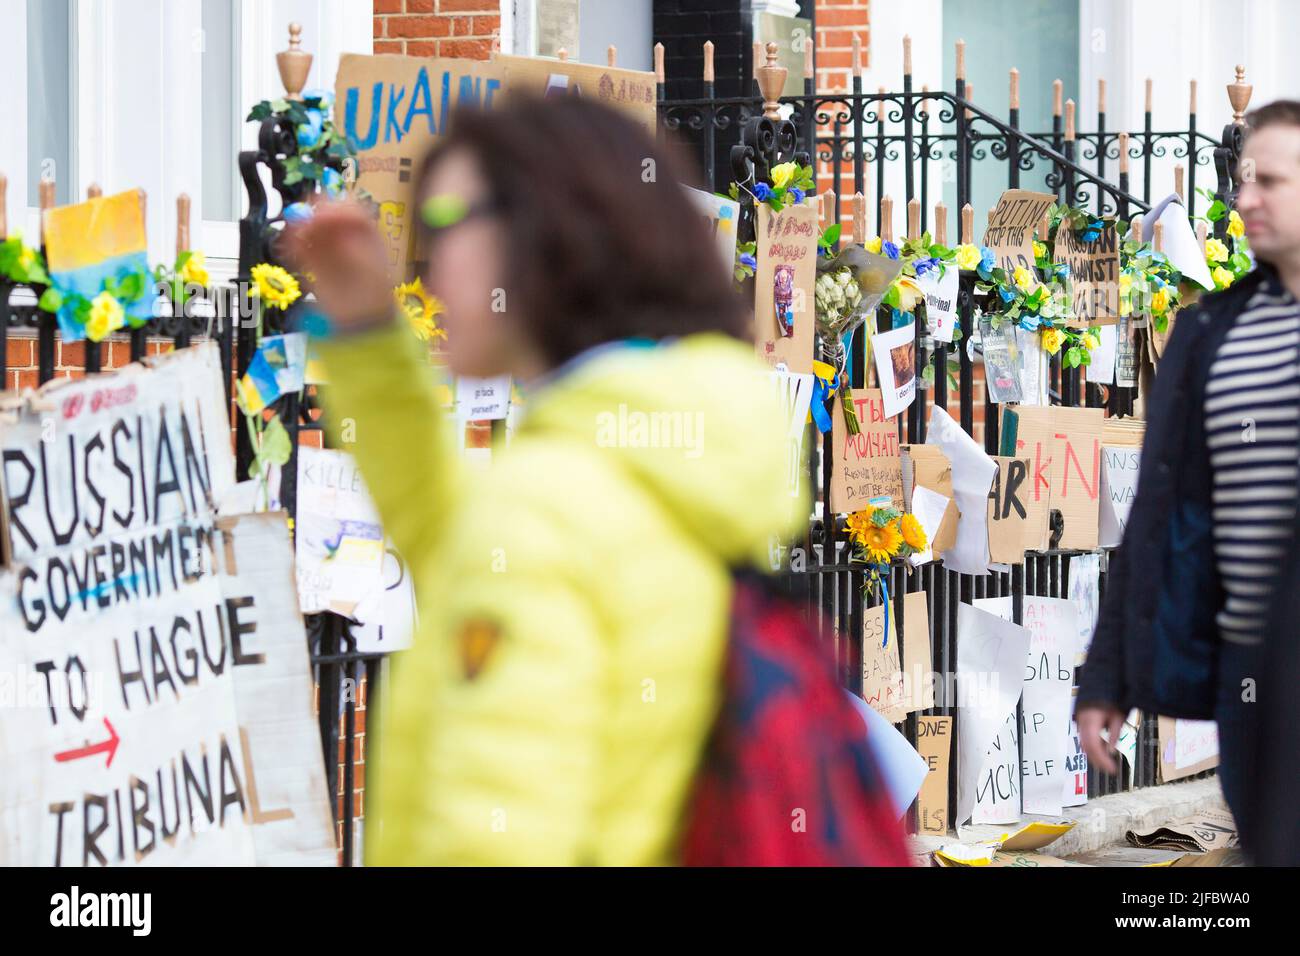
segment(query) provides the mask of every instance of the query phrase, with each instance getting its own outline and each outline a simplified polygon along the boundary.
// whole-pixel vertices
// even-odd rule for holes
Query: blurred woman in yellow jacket
[[[730,269],[683,188],[680,167],[636,122],[589,100],[514,101],[495,112],[462,114],[415,179],[423,227],[423,281],[444,305],[448,367],[462,377],[514,376],[528,397],[513,443],[485,470],[463,474],[435,395],[427,351],[395,316],[386,248],[364,208],[347,204],[323,206],[288,239],[332,329],[319,348],[327,370],[326,408],[336,444],[356,455],[388,532],[408,563],[416,583],[421,626],[412,649],[395,656],[391,692],[380,703],[377,770],[368,777],[368,859],[377,864],[665,864],[673,862],[691,788],[720,699],[732,566],[764,561],[772,539],[791,533],[808,504],[789,492],[788,419],[749,342],[750,313],[731,288]]]

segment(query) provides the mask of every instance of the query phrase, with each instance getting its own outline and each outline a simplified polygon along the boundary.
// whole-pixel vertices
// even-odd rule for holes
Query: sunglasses
[[[491,199],[482,199],[470,204],[462,197],[452,194],[435,194],[425,199],[420,208],[420,220],[427,231],[432,234],[439,234],[473,219],[491,215],[497,211],[497,205]]]

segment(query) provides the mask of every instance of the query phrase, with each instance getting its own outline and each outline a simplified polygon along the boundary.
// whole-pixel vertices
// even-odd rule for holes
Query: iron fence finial
[[[1244,125],[1244,116],[1253,91],[1253,86],[1245,83],[1245,71],[1244,66],[1238,64],[1235,68],[1235,81],[1227,86],[1228,95],[1233,111],[1233,125]]]
[[[289,47],[276,55],[277,66],[288,100],[299,100],[308,77],[313,60],[313,55],[301,49],[302,25],[296,22],[291,22],[288,27],[289,37]]]

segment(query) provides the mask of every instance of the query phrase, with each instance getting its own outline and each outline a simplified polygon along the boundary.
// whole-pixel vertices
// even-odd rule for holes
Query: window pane
[[[39,180],[53,177],[56,182],[56,200],[58,204],[70,203],[74,184],[70,136],[72,126],[71,105],[71,32],[71,0],[27,0],[27,144],[28,176],[27,205],[39,206]]]
[[[203,100],[201,127],[202,157],[202,210],[204,220],[233,221],[238,218],[235,177],[237,166],[239,116],[236,101],[236,0],[202,0],[203,51],[201,56]]]

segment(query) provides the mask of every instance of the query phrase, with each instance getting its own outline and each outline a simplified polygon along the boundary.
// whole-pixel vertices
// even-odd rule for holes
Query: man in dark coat
[[[1278,101],[1252,113],[1241,163],[1242,185],[1236,204],[1258,263],[1256,270],[1223,292],[1208,296],[1180,313],[1149,398],[1139,487],[1121,547],[1112,557],[1097,631],[1081,674],[1076,715],[1082,745],[1093,763],[1105,772],[1118,772],[1112,750],[1127,712],[1134,707],[1169,716],[1218,721],[1221,783],[1248,849],[1254,844],[1248,782],[1258,773],[1258,684],[1267,651],[1275,641],[1297,642],[1295,617],[1283,631],[1268,624],[1279,572],[1295,548],[1296,501],[1300,478],[1300,102]],[[1295,722],[1286,748],[1294,756]]]

